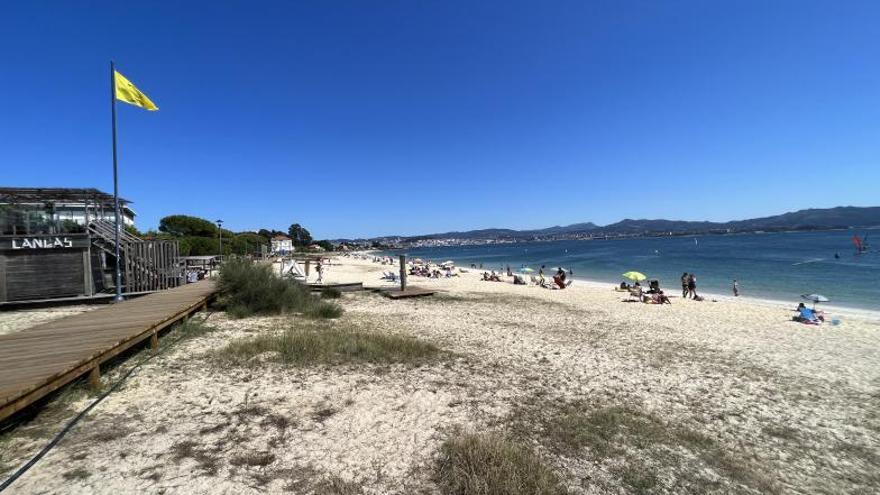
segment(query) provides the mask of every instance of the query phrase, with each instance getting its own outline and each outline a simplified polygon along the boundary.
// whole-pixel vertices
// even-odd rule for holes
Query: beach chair
[[[635,287],[629,289],[628,294],[628,301],[632,301],[641,302],[642,298],[642,292],[641,287]]]

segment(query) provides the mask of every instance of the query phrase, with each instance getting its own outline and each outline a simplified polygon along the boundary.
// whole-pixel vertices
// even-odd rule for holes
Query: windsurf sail
[[[858,234],[854,234],[852,238],[852,240],[856,248],[857,252],[861,253],[865,251],[866,247],[863,241],[859,236]]]

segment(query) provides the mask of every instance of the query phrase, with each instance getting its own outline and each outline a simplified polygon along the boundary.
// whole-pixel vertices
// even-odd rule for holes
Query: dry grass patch
[[[62,473],[62,478],[67,481],[79,480],[83,480],[88,478],[92,475],[86,468],[79,467],[72,470]]]
[[[389,364],[420,364],[428,362],[440,356],[441,352],[435,345],[410,337],[364,331],[352,328],[336,326],[322,327],[304,322],[280,332],[266,333],[235,340],[213,353],[213,358],[224,365],[251,366],[261,362],[274,362],[296,366],[327,365],[354,363]]]
[[[555,473],[536,455],[525,447],[499,434],[459,434],[446,441],[441,448],[441,456],[437,469],[437,480],[443,494],[453,495],[560,495],[566,493]]]
[[[268,452],[248,452],[234,456],[229,460],[230,465],[236,466],[259,467],[264,467],[269,465],[276,460],[276,456]]]
[[[780,489],[758,465],[730,452],[707,435],[679,425],[671,424],[634,408],[617,406],[592,408],[582,403],[565,404],[547,415],[543,421],[544,433],[541,439],[562,455],[576,458],[586,451],[596,460],[605,464],[633,493],[653,493],[657,491],[672,490],[678,493],[702,493],[719,490],[729,493],[778,493]],[[707,466],[717,477],[707,473]]]
[[[188,440],[174,444],[171,449],[173,460],[177,462],[189,458],[195,460],[204,472],[209,475],[216,475],[219,468],[220,461],[219,456],[205,449],[199,448],[198,444],[193,441]]]

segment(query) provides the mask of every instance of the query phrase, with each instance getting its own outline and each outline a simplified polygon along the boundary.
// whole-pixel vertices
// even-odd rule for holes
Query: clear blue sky
[[[295,220],[321,238],[408,234],[488,227],[532,228],[586,221],[606,224],[624,218],[739,219],[810,207],[880,205],[880,2],[834,1],[558,1],[380,1],[346,2],[8,2],[0,19],[0,162],[3,185],[112,188],[108,60],[160,105],[155,114],[119,104],[121,195],[134,200],[140,229],[155,227],[162,216],[178,213],[225,219],[231,229],[285,228]]]

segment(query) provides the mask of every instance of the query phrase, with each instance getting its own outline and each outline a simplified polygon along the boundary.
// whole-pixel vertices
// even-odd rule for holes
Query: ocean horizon
[[[505,270],[508,265],[514,270],[527,266],[536,270],[543,266],[550,274],[560,267],[571,272],[574,279],[613,284],[621,283],[621,273],[632,270],[640,271],[650,279],[660,280],[662,288],[672,294],[680,293],[680,277],[684,271],[697,275],[698,293],[732,296],[733,279],[738,281],[741,296],[761,300],[800,302],[800,294],[818,293],[828,297],[832,306],[875,311],[880,310],[877,285],[880,277],[880,253],[876,249],[858,255],[851,240],[853,231],[828,231],[789,232],[591,240],[539,241],[497,244],[413,248],[382,251],[389,255],[404,254],[437,262],[451,260],[461,267],[482,266],[484,270]]]

